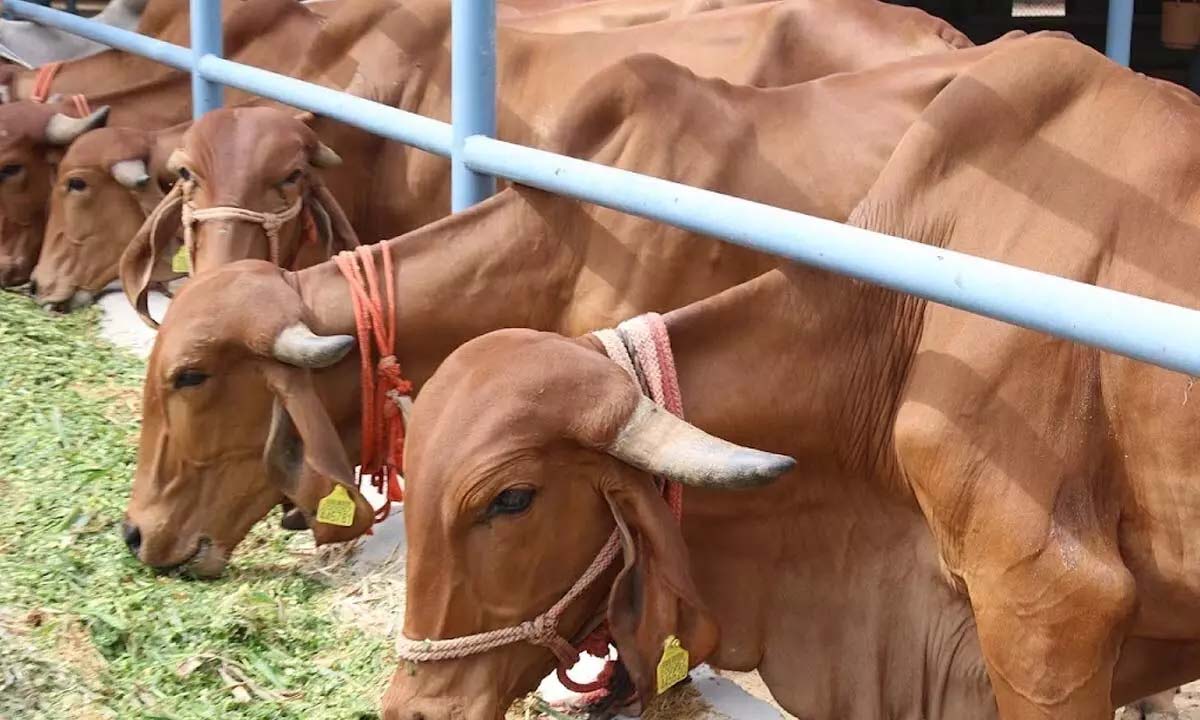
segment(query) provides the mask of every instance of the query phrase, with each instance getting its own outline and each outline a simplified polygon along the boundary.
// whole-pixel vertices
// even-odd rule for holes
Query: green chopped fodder
[[[0,720],[256,718],[376,719],[378,702],[393,660],[384,638],[370,636],[335,615],[331,602],[336,592],[310,555],[296,549],[306,539],[283,532],[272,522],[259,523],[220,580],[204,582],[159,575],[140,565],[123,547],[119,530],[134,468],[143,363],[98,338],[96,310],[64,316],[49,316],[23,297],[0,292]]]

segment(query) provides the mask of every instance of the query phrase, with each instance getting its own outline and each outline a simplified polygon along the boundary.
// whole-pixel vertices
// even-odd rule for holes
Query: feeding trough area
[[[832,717],[1023,718],[1190,717],[1200,665],[1191,667],[1193,566],[1192,381],[1200,369],[1193,142],[1200,104],[1184,89],[1130,71],[1133,3],[1109,2],[1105,56],[1062,32],[1015,32],[979,40],[927,11],[870,0],[707,1],[192,0],[187,10],[150,0],[135,22],[102,23],[22,0],[5,0],[7,14],[115,49],[42,61],[0,76],[0,484],[10,509],[0,514],[0,715],[30,717],[734,718]]]

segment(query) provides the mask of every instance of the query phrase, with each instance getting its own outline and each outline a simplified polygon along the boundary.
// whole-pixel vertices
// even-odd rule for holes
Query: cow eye
[[[292,172],[284,179],[282,184],[294,184],[299,181],[302,175],[302,171],[298,169]]]
[[[87,189],[88,185],[86,181],[78,177],[73,177],[68,179],[66,187],[70,191],[80,192]]]
[[[0,180],[17,175],[22,171],[23,166],[19,164],[4,164],[0,169]]]
[[[197,386],[205,382],[209,376],[201,371],[184,369],[180,371],[174,376],[173,385],[175,389]]]
[[[525,512],[530,506],[537,492],[531,488],[509,488],[498,494],[489,505],[487,512],[488,516],[507,515],[515,515]]]

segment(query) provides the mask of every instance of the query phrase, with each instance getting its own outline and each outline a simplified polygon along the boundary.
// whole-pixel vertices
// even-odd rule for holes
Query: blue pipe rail
[[[220,57],[222,53],[223,38],[220,0],[190,0],[190,35],[194,66],[207,56]],[[205,78],[201,73],[192,72],[193,119],[198,119],[206,113],[223,106],[223,93],[221,85]]]
[[[1105,54],[1115,62],[1126,67],[1130,65],[1131,44],[1134,9],[1134,0],[1109,0],[1106,33],[1106,47]]]
[[[474,171],[467,166],[462,156],[463,144],[468,137],[476,135],[496,136],[495,3],[490,0],[452,0],[452,75],[451,96],[453,145],[451,153],[452,173],[452,212],[458,212],[485,199],[496,191],[494,178]]]
[[[857,228],[721,194],[472,134],[462,140],[461,159],[472,172],[492,175],[729,240],[742,245],[914,295],[933,301],[1089,345],[1193,376],[1200,376],[1200,312],[1190,309]],[[202,77],[316,112],[444,156],[450,155],[454,145],[451,128],[446,124],[307,83],[207,55],[194,65]],[[192,62],[189,51],[112,28],[98,30],[89,22],[21,0],[5,0],[16,14],[72,32],[134,52],[148,49],[165,57],[182,58],[185,70]]]

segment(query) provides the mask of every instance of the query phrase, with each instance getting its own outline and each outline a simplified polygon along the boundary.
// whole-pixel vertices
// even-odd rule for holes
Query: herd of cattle
[[[448,161],[336,122],[233,91],[226,108],[189,123],[189,76],[140,58],[109,50],[44,70],[8,67],[0,77],[0,282],[59,312],[82,307],[117,282],[150,324],[145,297],[153,286],[190,274],[162,321],[145,376],[142,432],[123,538],[146,566],[217,576],[250,528],[282,504],[290,527],[308,527],[322,544],[368,533],[376,513],[356,487],[364,409],[357,332],[363,319],[333,255],[366,244],[395,316],[394,358],[420,393],[406,417],[407,638],[452,639],[528,623],[567,595],[617,527],[623,565],[582,590],[550,631],[575,642],[606,619],[629,683],[643,703],[654,695],[665,642],[676,637],[694,663],[759,672],[782,707],[801,718],[1101,720],[1120,705],[1200,677],[1200,439],[1200,401],[1190,402],[1191,378],[807,268],[660,224],[512,184],[470,210],[449,217]],[[1200,103],[1184,89],[1125,70],[1061,33],[1013,34],[980,46],[923,11],[868,0],[500,0],[499,137],[1185,306],[1200,307]],[[222,0],[226,56],[444,121],[450,116],[448,0]],[[519,643],[464,657],[403,664],[382,700],[386,719],[494,720],[557,665],[553,651]],[[640,389],[589,333],[645,312],[664,312],[687,421],[645,409]],[[150,0],[139,31],[186,45],[186,2]],[[327,522],[317,509],[339,487],[355,503],[351,523]],[[688,483],[678,523],[649,477]]]

